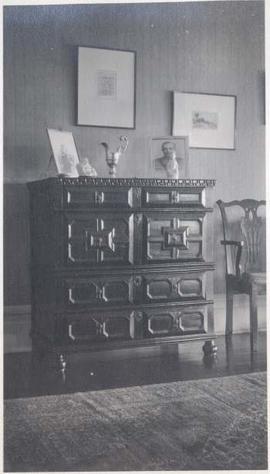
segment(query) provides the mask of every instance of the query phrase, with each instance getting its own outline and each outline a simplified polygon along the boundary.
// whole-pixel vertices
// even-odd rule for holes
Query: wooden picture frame
[[[78,171],[80,162],[78,153],[72,132],[53,129],[47,128],[48,135],[53,156],[57,170],[58,174],[61,175],[73,177],[78,177],[79,175]]]
[[[173,91],[173,116],[172,135],[184,134],[189,136],[189,148],[225,149],[228,150],[235,150],[236,105],[236,96],[218,94],[177,92]]]
[[[135,129],[135,77],[136,55],[134,51],[78,46],[78,97],[77,124],[87,126]]]
[[[166,154],[170,154],[170,149],[175,150],[179,173],[178,178],[189,178],[189,142],[187,136],[163,136],[161,137],[152,137],[150,141],[151,153],[151,166],[152,172],[154,177],[166,178],[171,177],[175,177],[167,170],[166,163],[167,161]],[[164,148],[165,150],[165,154],[164,153]]]

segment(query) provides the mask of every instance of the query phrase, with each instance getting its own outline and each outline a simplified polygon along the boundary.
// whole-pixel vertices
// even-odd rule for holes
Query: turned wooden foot
[[[206,357],[211,356],[215,356],[217,352],[218,349],[216,345],[215,344],[214,340],[209,340],[208,342],[207,340],[203,346],[203,350],[205,358]]]
[[[59,368],[61,372],[65,372],[66,366],[66,361],[63,354],[60,354],[58,359],[59,367]]]

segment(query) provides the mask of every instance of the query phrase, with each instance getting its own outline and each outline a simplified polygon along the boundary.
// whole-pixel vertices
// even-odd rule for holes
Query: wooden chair
[[[226,269],[226,335],[232,334],[233,330],[233,296],[236,294],[245,294],[249,295],[250,310],[250,327],[251,351],[257,351],[258,322],[257,315],[257,294],[266,293],[266,225],[265,221],[266,213],[266,202],[263,200],[259,201],[252,199],[245,199],[240,201],[236,200],[228,202],[217,201],[221,213],[223,230],[223,239],[221,242],[225,249]]]

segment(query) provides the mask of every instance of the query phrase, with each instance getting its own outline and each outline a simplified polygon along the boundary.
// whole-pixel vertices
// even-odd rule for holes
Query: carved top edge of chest
[[[145,187],[143,186],[152,187],[190,187],[195,188],[214,187],[216,182],[214,179],[194,179],[190,178],[176,179],[167,179],[145,178],[102,178],[80,177],[76,178],[62,177],[56,177],[37,181],[29,182],[28,185],[30,188],[38,186],[59,185],[87,185],[107,187]]]

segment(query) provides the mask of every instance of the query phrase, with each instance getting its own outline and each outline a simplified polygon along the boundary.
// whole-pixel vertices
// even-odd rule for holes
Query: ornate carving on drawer
[[[182,309],[172,310],[166,309],[162,311],[159,310],[146,313],[146,332],[149,337],[170,336],[184,334],[199,334],[207,332],[207,307],[187,307]]]
[[[165,312],[156,315],[152,315],[148,318],[147,325],[147,329],[149,334],[153,336],[169,335],[175,332],[177,332],[177,326],[174,314],[167,311],[163,311]]]
[[[67,229],[68,237],[68,261],[74,264],[89,263],[95,264],[114,263],[133,263],[133,242],[130,229],[133,225],[133,215],[120,216],[103,213],[103,217],[84,215],[68,217]]]
[[[115,339],[115,338],[119,339],[123,338],[125,339],[129,339],[130,337],[130,323],[129,319],[123,316],[117,316],[115,317],[109,317],[104,321],[103,326],[103,332],[104,336],[108,339]]]
[[[185,297],[202,297],[203,295],[203,283],[201,279],[199,278],[182,278],[178,281],[177,286],[177,292],[180,296]]]
[[[151,300],[151,301],[160,300],[170,300],[172,297],[172,293],[173,287],[172,283],[169,278],[157,278],[147,281],[146,282],[146,292],[147,298]]]
[[[133,311],[129,314],[119,312],[114,314],[108,314],[105,318],[103,325],[103,333],[108,340],[115,339],[139,339],[143,337],[143,316],[141,311]]]
[[[133,301],[133,285],[132,279],[126,280],[128,281],[122,280],[118,280],[110,279],[112,280],[102,283],[102,299],[107,303],[119,302],[128,303]]]
[[[113,208],[119,206],[129,208],[133,206],[133,195],[132,188],[115,189],[111,190],[101,189],[94,189],[93,187],[79,186],[73,185],[75,186],[65,186],[64,191],[64,206],[68,208],[74,209],[78,208],[99,207],[108,207]]]
[[[105,338],[102,333],[102,330],[100,330],[100,326],[94,318],[88,317],[83,317],[85,318],[75,319],[68,322],[67,329],[69,342],[78,343],[83,343],[95,340],[104,340]]]
[[[187,239],[188,231],[189,227],[180,227],[176,229],[167,228],[163,228],[164,240],[164,249],[171,248],[171,249],[176,248],[184,250],[188,250],[188,243]]]
[[[178,274],[174,275],[172,274],[160,275],[158,274],[151,276],[151,274],[143,277],[142,282],[142,287],[143,297],[150,301],[177,301],[190,298],[197,299],[205,298],[205,280],[202,273],[196,274],[197,273],[192,273],[187,276]]]
[[[84,343],[88,341],[99,340],[107,340],[122,339],[126,340],[135,339],[139,339],[143,337],[143,315],[141,311],[134,311],[130,312],[124,311],[115,312],[86,314],[79,316],[69,316],[66,321],[63,322],[69,342],[72,343]]]
[[[181,204],[190,205],[203,205],[203,188],[199,188],[190,191],[190,192],[183,190],[176,189],[168,190],[157,189],[149,190],[143,190],[143,200],[142,198],[143,205],[151,207],[158,206],[156,207],[168,206],[172,206]]]
[[[144,204],[152,205],[155,204],[161,205],[170,203],[170,192],[152,191],[150,193],[149,191],[143,193],[144,199]]]
[[[88,249],[96,249],[105,250],[107,249],[112,251],[113,253],[115,250],[115,246],[114,242],[115,234],[115,228],[113,228],[109,231],[106,231],[102,230],[94,232],[92,231],[86,231],[86,244]]]
[[[67,284],[68,298],[68,303],[72,305],[79,304],[91,304],[96,303],[99,287],[93,282],[87,282],[83,283],[77,282],[75,286],[72,286],[72,284]]]
[[[206,309],[196,308],[192,309],[188,309],[184,310],[180,313],[179,322],[179,328],[183,334],[202,333],[207,333],[207,322]]]
[[[68,207],[72,207],[81,206],[82,204],[89,205],[93,205],[95,201],[95,195],[94,191],[89,188],[85,189],[84,189],[80,187],[75,187],[74,185],[74,188],[66,188],[64,194],[64,205]]]
[[[149,261],[155,261],[170,260],[168,261],[202,258],[202,218],[192,219],[173,217],[165,219],[164,216],[157,217],[153,216],[145,216],[145,233],[144,238],[146,241],[146,259]]]
[[[67,280],[65,281],[64,286],[66,294],[65,301],[70,305],[94,305],[116,303],[128,304],[133,302],[133,280],[131,277],[111,278],[105,281],[100,279],[94,280],[81,279]]]

